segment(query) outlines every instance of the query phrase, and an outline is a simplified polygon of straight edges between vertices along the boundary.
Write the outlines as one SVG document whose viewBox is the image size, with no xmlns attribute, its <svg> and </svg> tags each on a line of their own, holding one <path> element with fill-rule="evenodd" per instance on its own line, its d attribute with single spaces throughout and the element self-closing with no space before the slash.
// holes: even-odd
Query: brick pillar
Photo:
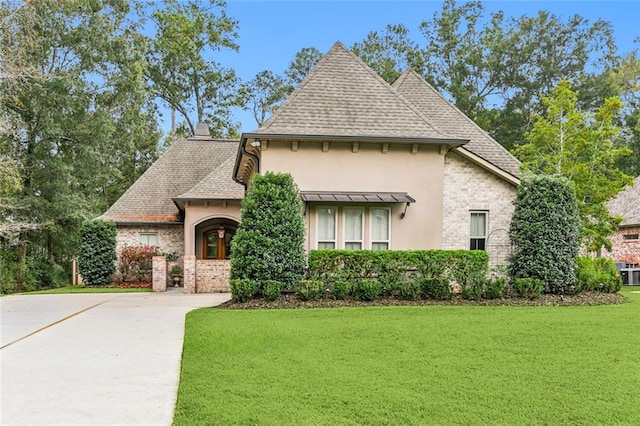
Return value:
<svg viewBox="0 0 640 426">
<path fill-rule="evenodd" d="M 162 292 L 166 291 L 167 271 L 167 264 L 165 256 L 153 256 L 152 261 L 152 286 L 154 292 Z"/>
<path fill-rule="evenodd" d="M 184 264 L 183 276 L 184 286 L 184 293 L 196 293 L 196 256 L 192 255 L 185 255 L 183 260 Z"/>
</svg>

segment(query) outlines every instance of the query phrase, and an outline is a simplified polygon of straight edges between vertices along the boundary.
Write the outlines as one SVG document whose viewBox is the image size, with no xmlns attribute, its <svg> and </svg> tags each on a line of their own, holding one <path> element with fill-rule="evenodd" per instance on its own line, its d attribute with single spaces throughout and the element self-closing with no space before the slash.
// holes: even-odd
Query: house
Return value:
<svg viewBox="0 0 640 426">
<path fill-rule="evenodd" d="M 633 186 L 628 187 L 622 191 L 613 199 L 607 204 L 610 214 L 623 218 L 618 230 L 611 238 L 612 248 L 610 252 L 605 250 L 602 255 L 613 260 L 625 269 L 635 269 L 628 278 L 632 278 L 624 283 L 631 283 L 640 284 L 640 176 L 635 178 Z"/>
<path fill-rule="evenodd" d="M 206 125 L 200 125 L 193 138 L 176 141 L 167 151 L 101 218 L 115 221 L 118 227 L 118 247 L 128 244 L 157 244 L 162 251 L 182 253 L 185 273 L 185 290 L 189 292 L 219 291 L 228 289 L 230 241 L 240 221 L 240 202 L 253 174 L 269 171 L 290 173 L 299 187 L 304 206 L 306 233 L 305 248 L 372 249 L 486 249 L 495 263 L 503 261 L 509 251 L 508 230 L 519 178 L 519 162 L 470 119 L 447 101 L 419 75 L 409 69 L 390 86 L 341 43 L 336 43 L 272 117 L 255 131 L 242 134 L 240 141 L 222 141 L 210 139 Z"/>
</svg>

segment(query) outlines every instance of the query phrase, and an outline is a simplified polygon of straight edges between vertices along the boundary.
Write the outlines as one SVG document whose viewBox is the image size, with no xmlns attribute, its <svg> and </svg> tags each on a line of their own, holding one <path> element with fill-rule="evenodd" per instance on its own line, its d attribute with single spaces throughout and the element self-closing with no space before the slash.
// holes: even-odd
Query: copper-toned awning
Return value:
<svg viewBox="0 0 640 426">
<path fill-rule="evenodd" d="M 357 203 L 415 203 L 414 199 L 406 193 L 396 192 L 342 192 L 320 191 L 303 191 L 300 193 L 303 201 L 310 202 L 334 202 Z"/>
</svg>

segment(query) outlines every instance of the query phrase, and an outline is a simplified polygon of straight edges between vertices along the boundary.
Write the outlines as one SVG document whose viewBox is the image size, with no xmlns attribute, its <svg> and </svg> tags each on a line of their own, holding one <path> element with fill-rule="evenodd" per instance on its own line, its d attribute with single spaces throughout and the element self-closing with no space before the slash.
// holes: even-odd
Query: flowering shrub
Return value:
<svg viewBox="0 0 640 426">
<path fill-rule="evenodd" d="M 122 280 L 127 281 L 132 280 L 142 282 L 151 282 L 152 278 L 152 257 L 160 254 L 158 247 L 154 246 L 125 246 L 120 250 L 119 257 L 118 270 L 121 276 Z"/>
</svg>

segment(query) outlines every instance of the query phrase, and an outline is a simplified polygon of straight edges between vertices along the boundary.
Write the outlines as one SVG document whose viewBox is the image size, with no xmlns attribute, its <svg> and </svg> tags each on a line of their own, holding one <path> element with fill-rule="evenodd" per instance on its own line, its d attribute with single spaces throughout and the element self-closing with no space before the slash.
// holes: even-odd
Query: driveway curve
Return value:
<svg viewBox="0 0 640 426">
<path fill-rule="evenodd" d="M 164 293 L 78 294 L 60 295 L 19 295 L 0 298 L 1 319 L 0 352 L 0 425 L 171 425 L 178 388 L 186 312 L 196 308 L 219 305 L 230 298 L 228 294 L 187 294 L 168 292 Z"/>
</svg>

